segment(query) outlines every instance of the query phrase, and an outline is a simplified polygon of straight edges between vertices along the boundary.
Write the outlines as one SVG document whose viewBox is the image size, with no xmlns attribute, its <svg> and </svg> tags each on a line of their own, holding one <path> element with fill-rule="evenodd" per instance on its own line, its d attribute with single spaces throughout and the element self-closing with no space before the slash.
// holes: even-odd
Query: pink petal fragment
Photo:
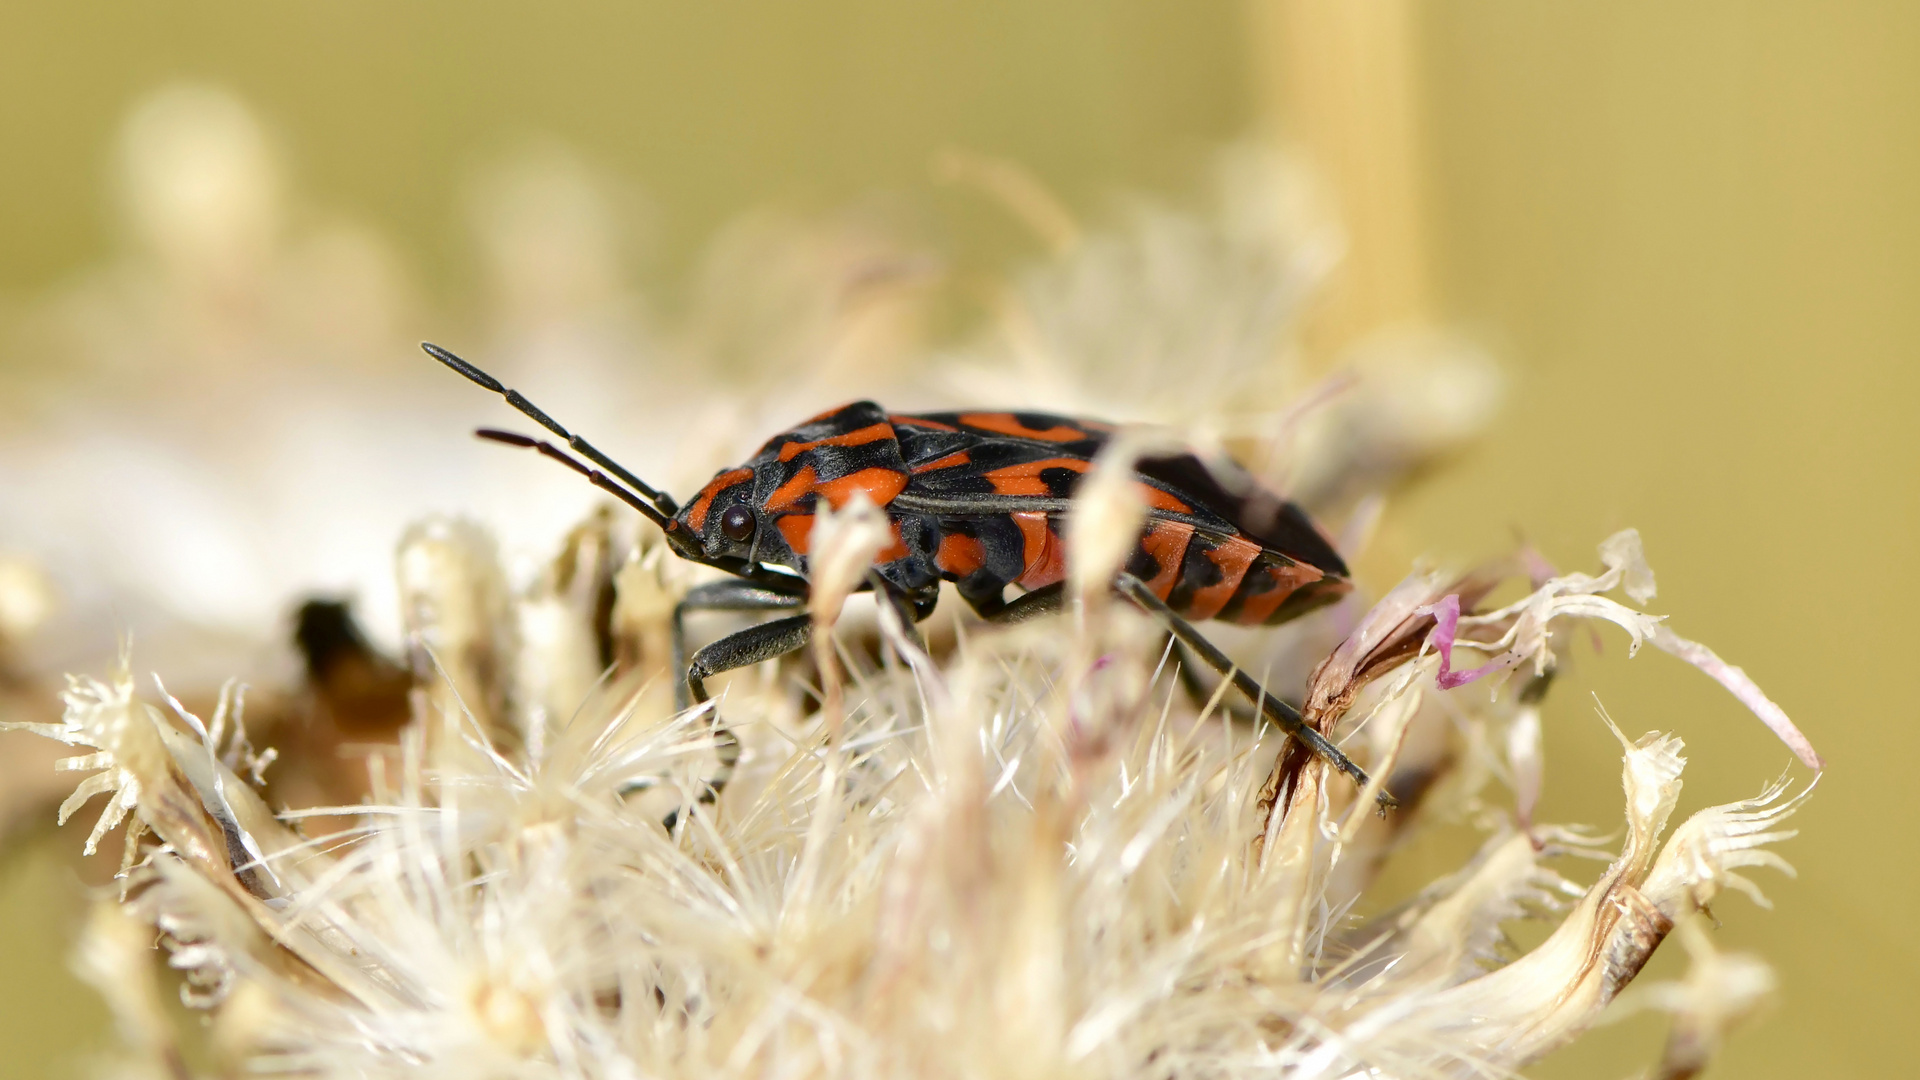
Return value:
<svg viewBox="0 0 1920 1080">
<path fill-rule="evenodd" d="M 1450 594 L 1434 604 L 1418 609 L 1415 614 L 1431 614 L 1435 620 L 1435 625 L 1429 636 L 1429 641 L 1440 653 L 1442 663 L 1435 682 L 1439 689 L 1447 690 L 1470 683 L 1489 674 L 1515 666 L 1523 658 L 1512 652 L 1504 653 L 1479 667 L 1464 671 L 1453 671 L 1452 666 L 1452 655 L 1460 613 L 1459 594 Z"/>
<path fill-rule="evenodd" d="M 1528 575 L 1531 588 L 1537 590 L 1556 577 L 1560 576 L 1557 568 L 1530 544 L 1524 544 L 1519 551 L 1519 558 L 1522 566 Z"/>
<path fill-rule="evenodd" d="M 1656 628 L 1650 639 L 1655 646 L 1697 667 L 1718 682 L 1744 704 L 1810 768 L 1822 771 L 1825 761 L 1813 748 L 1807 738 L 1793 723 L 1782 708 L 1768 698 L 1741 668 L 1727 663 L 1706 646 L 1678 636 L 1663 626 Z"/>
</svg>

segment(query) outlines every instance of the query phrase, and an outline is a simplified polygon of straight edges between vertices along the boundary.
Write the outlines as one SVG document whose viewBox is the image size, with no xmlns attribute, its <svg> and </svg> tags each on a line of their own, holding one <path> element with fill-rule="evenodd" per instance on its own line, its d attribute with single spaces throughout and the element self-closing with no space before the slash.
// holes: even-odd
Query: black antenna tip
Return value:
<svg viewBox="0 0 1920 1080">
<path fill-rule="evenodd" d="M 432 343 L 423 342 L 421 346 L 428 354 L 477 384 L 496 393 L 503 394 L 507 393 L 507 388 L 496 379 L 447 350 Z"/>
<path fill-rule="evenodd" d="M 539 440 L 519 433 L 499 429 L 479 428 L 474 431 L 474 435 L 479 438 L 502 443 L 518 447 L 534 447 L 538 445 Z"/>
</svg>

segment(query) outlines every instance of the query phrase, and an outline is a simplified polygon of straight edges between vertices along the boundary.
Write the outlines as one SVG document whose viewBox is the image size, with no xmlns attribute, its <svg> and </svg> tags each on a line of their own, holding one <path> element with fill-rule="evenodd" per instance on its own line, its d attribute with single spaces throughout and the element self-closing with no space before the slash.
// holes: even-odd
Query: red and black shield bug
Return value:
<svg viewBox="0 0 1920 1080">
<path fill-rule="evenodd" d="M 566 464 L 658 525 L 675 554 L 733 575 L 692 589 L 675 610 L 673 629 L 682 705 L 708 700 L 705 679 L 798 650 L 808 643 L 813 624 L 805 613 L 770 619 L 685 654 L 683 615 L 692 610 L 793 611 L 806 606 L 809 545 L 816 507 L 840 505 L 862 491 L 890 518 L 894 540 L 881 554 L 869 583 L 915 622 L 932 614 L 941 581 L 952 581 L 967 604 L 988 621 L 1012 623 L 1061 608 L 1068 552 L 1060 528 L 1074 491 L 1113 429 L 1105 424 L 1025 411 L 894 414 L 864 400 L 822 414 L 770 439 L 750 461 L 716 475 L 682 507 L 486 373 L 438 346 L 425 344 L 426 352 L 535 420 L 597 469 L 543 440 L 487 428 L 478 436 L 535 450 Z M 1367 775 L 1284 702 L 1270 695 L 1195 629 L 1191 622 L 1215 618 L 1245 624 L 1276 624 L 1335 600 L 1352 588 L 1346 565 L 1299 508 L 1241 478 L 1231 488 L 1192 454 L 1141 458 L 1134 471 L 1150 513 L 1133 554 L 1114 582 L 1117 592 L 1160 621 L 1178 640 L 1258 706 L 1267 718 L 1364 786 Z M 713 788 L 723 783 L 733 762 L 726 760 Z M 1024 592 L 1006 601 L 1009 584 Z"/>
</svg>

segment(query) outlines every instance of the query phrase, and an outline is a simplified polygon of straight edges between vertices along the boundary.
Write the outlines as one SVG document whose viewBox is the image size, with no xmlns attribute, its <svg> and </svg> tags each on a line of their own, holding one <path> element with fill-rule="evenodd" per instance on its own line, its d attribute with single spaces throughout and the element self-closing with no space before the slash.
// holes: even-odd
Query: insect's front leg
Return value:
<svg viewBox="0 0 1920 1080">
<path fill-rule="evenodd" d="M 675 686 L 676 706 L 683 711 L 697 701 L 704 702 L 707 698 L 703 683 L 697 682 L 687 654 L 684 617 L 687 612 L 710 611 L 760 611 L 793 610 L 806 604 L 805 583 L 796 580 L 792 589 L 773 588 L 743 580 L 727 579 L 699 585 L 690 590 L 673 611 L 671 632 L 674 672 L 681 677 Z M 756 661 L 748 662 L 708 670 L 700 679 Z M 696 662 L 713 647 L 709 646 L 693 658 Z M 716 646 L 730 639 L 721 639 Z"/>
<path fill-rule="evenodd" d="M 686 670 L 686 682 L 695 703 L 704 703 L 710 699 L 703 680 L 718 674 L 770 660 L 801 649 L 809 642 L 812 630 L 811 616 L 802 614 L 751 626 L 713 642 L 696 652 Z"/>
<path fill-rule="evenodd" d="M 714 675 L 760 663 L 803 649 L 810 639 L 812 630 L 811 615 L 801 614 L 751 626 L 708 644 L 695 653 L 685 672 L 685 682 L 695 702 L 704 703 L 710 699 L 704 681 Z M 730 780 L 740 754 L 739 739 L 721 722 L 716 708 L 712 719 L 720 765 L 700 799 L 711 804 Z"/>
<path fill-rule="evenodd" d="M 710 699 L 704 681 L 711 676 L 781 656 L 804 647 L 811 633 L 810 617 L 803 614 L 749 627 L 706 645 L 688 659 L 684 618 L 688 611 L 766 611 L 791 610 L 806 604 L 805 583 L 796 580 L 792 587 L 770 587 L 743 580 L 728 579 L 695 586 L 674 609 L 671 632 L 674 665 L 676 705 L 681 711 Z M 700 797 L 702 803 L 712 803 L 730 779 L 741 753 L 738 739 L 714 711 L 711 721 L 720 766 Z"/>
<path fill-rule="evenodd" d="M 1306 724 L 1298 712 L 1285 702 L 1270 695 L 1186 620 L 1172 610 L 1135 575 L 1123 571 L 1115 578 L 1115 587 L 1124 596 L 1146 612 L 1161 621 L 1174 636 L 1204 662 L 1226 678 L 1249 700 L 1257 703 L 1267 718 L 1363 787 L 1369 782 L 1368 775 L 1312 726 Z M 1398 805 L 1391 795 L 1381 790 L 1377 799 L 1383 809 Z"/>
<path fill-rule="evenodd" d="M 751 626 L 710 643 L 696 652 L 685 670 L 684 685 L 696 703 L 706 703 L 710 698 L 704 682 L 707 678 L 785 655 L 805 647 L 811 636 L 812 624 L 810 615 L 802 614 Z M 740 755 L 739 739 L 721 720 L 716 707 L 711 719 L 720 764 L 700 798 L 700 802 L 713 803 L 730 780 Z"/>
</svg>

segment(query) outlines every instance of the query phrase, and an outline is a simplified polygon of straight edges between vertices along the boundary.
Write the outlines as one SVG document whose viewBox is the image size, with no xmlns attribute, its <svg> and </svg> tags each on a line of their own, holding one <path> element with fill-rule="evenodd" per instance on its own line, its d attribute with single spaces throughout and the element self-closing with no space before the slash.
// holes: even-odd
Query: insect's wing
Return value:
<svg viewBox="0 0 1920 1080">
<path fill-rule="evenodd" d="M 1063 458 L 1089 462 L 1105 443 L 1111 428 L 1047 414 L 1027 413 L 948 413 L 891 416 L 907 465 L 916 475 L 945 473 L 931 483 L 943 490 L 952 489 L 961 474 L 1046 458 Z"/>
<path fill-rule="evenodd" d="M 1010 440 L 1048 447 L 1069 455 L 1091 457 L 1114 431 L 1111 425 L 1045 413 L 980 411 L 932 413 L 893 417 L 896 428 L 904 425 L 925 433 L 944 433 L 980 439 Z"/>
<path fill-rule="evenodd" d="M 1228 463 L 1210 464 L 1189 453 L 1141 458 L 1135 470 L 1147 480 L 1192 504 L 1196 510 L 1231 524 L 1238 533 L 1268 549 L 1338 577 L 1349 576 L 1344 561 L 1299 506 L 1265 489 L 1250 474 Z"/>
<path fill-rule="evenodd" d="M 1109 425 L 1045 413 L 951 413 L 892 417 L 912 476 L 908 492 L 942 500 L 993 496 L 992 502 L 1005 507 L 1010 499 L 1058 501 L 1067 498 L 1113 430 Z M 1343 561 L 1299 507 L 1264 489 L 1252 476 L 1228 463 L 1210 464 L 1190 453 L 1143 458 L 1136 465 L 1147 500 L 1156 516 L 1177 518 L 1217 533 L 1241 535 L 1267 549 L 1341 577 L 1348 575 Z"/>
<path fill-rule="evenodd" d="M 941 501 L 979 499 L 982 509 L 1007 510 L 1024 508 L 1059 511 L 1092 464 L 1089 457 L 1063 454 L 1022 442 L 989 439 L 977 441 L 966 447 L 910 466 L 909 494 Z"/>
</svg>

